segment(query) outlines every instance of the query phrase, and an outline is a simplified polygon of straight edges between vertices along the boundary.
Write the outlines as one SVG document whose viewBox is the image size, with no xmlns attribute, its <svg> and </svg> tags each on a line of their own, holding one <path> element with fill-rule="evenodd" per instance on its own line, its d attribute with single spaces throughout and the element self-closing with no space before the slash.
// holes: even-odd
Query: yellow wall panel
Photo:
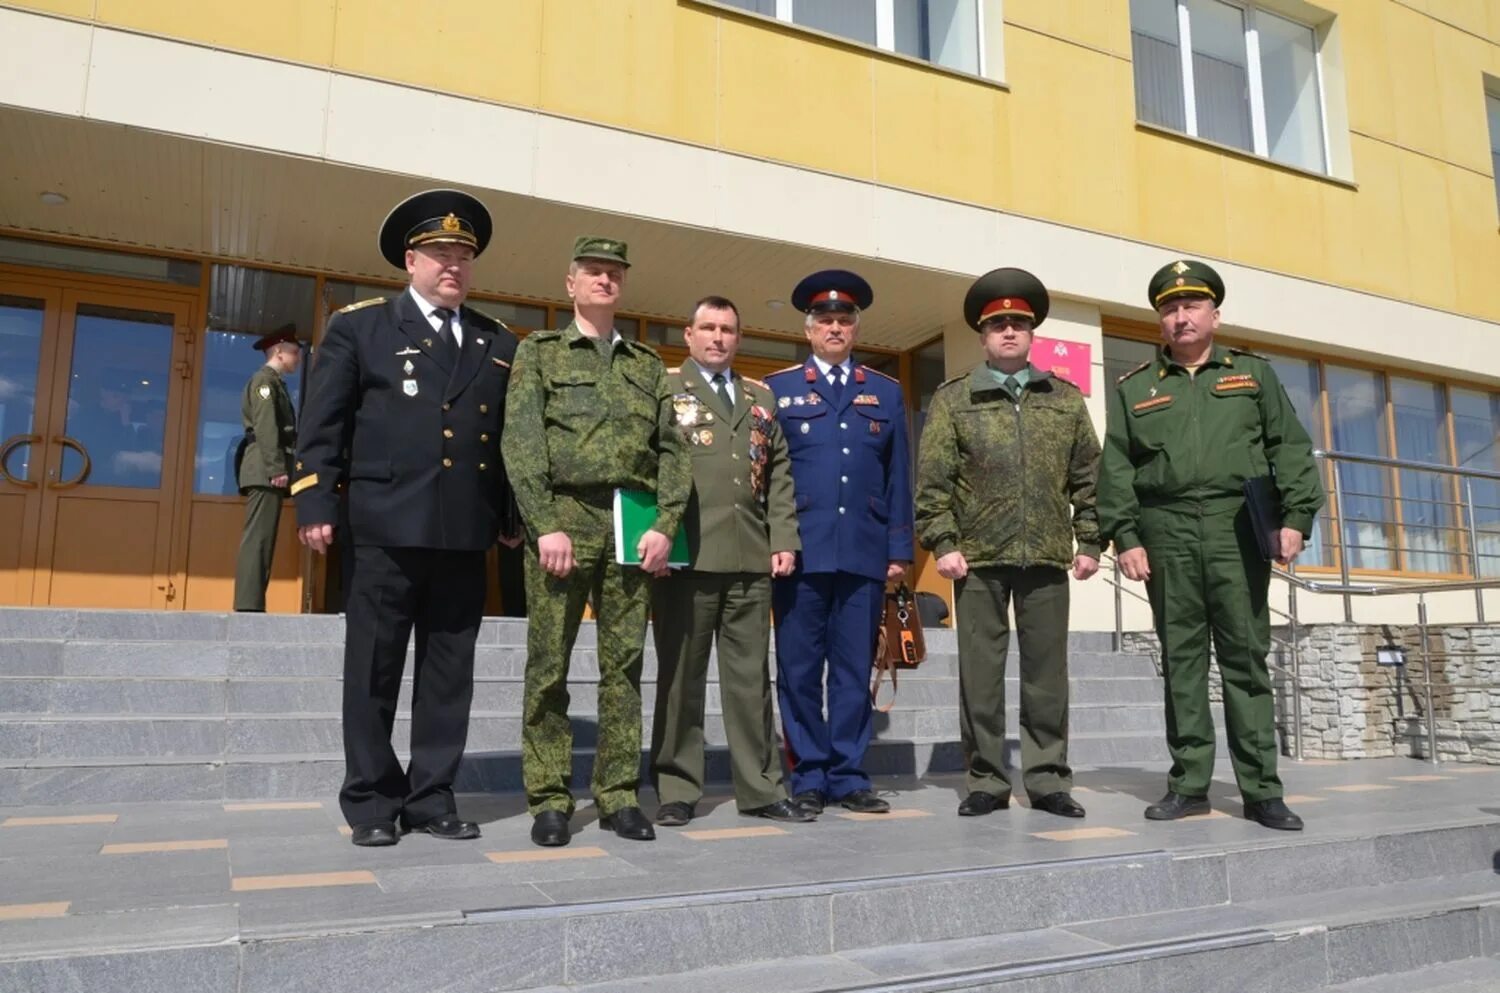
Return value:
<svg viewBox="0 0 1500 993">
<path fill-rule="evenodd" d="M 412 4 L 403 0 L 339 0 L 333 63 L 338 70 L 526 107 L 534 107 L 538 100 L 541 52 L 541 0 L 457 0 L 435 5 Z"/>
<path fill-rule="evenodd" d="M 335 0 L 210 0 L 183 3 L 178 0 L 96 0 L 95 17 L 98 23 L 305 63 L 328 65 L 332 56 L 335 15 Z"/>
<path fill-rule="evenodd" d="M 667 0 L 548 0 L 543 4 L 541 106 L 550 112 L 706 144 L 715 143 L 716 61 L 717 15 Z"/>
<path fill-rule="evenodd" d="M 1139 178 L 1135 237 L 1187 253 L 1223 258 L 1228 256 L 1225 186 L 1222 163 L 1223 153 L 1186 141 L 1144 131 L 1135 132 L 1135 172 Z M 1108 154 L 1103 148 L 1097 154 L 1104 156 Z"/>
<path fill-rule="evenodd" d="M 1360 185 L 1352 227 L 1342 230 L 1327 230 L 1327 238 L 1344 240 L 1358 251 L 1360 260 L 1358 271 L 1348 285 L 1383 295 L 1404 298 L 1411 292 L 1411 280 L 1404 240 L 1400 162 L 1411 155 L 1385 143 L 1356 136 L 1353 142 L 1354 163 Z M 1329 251 L 1330 258 L 1339 256 L 1346 247 Z"/>
<path fill-rule="evenodd" d="M 1025 27 L 1086 46 L 1110 52 L 1128 59 L 1131 55 L 1129 0 L 1005 0 L 1003 9 L 1006 24 Z"/>
<path fill-rule="evenodd" d="M 861 178 L 873 178 L 874 168 L 872 78 L 874 56 L 790 29 L 729 17 L 719 18 L 719 142 L 725 149 Z"/>
<path fill-rule="evenodd" d="M 1030 85 L 1013 88 L 1010 109 L 1012 160 L 1012 206 L 1016 210 L 1115 234 L 1127 230 L 1134 207 L 1132 194 L 1137 180 L 1126 158 L 1107 153 L 1128 143 L 1134 120 L 1133 76 L 1128 62 L 1026 30 L 1014 29 L 1009 32 L 1007 74 L 1018 80 L 1067 79 L 1068 85 Z"/>
<path fill-rule="evenodd" d="M 1319 202 L 1323 243 L 1323 255 L 1327 281 L 1346 286 L 1360 286 L 1364 273 L 1361 247 L 1355 237 L 1359 212 L 1363 209 L 1362 192 L 1333 184 L 1320 184 Z"/>
<path fill-rule="evenodd" d="M 875 178 L 882 183 L 998 207 L 1009 199 L 1012 149 L 1009 133 L 1008 94 L 990 85 L 880 59 L 874 64 L 875 118 Z"/>
<path fill-rule="evenodd" d="M 1438 59 L 1434 20 L 1398 3 L 1388 2 L 1382 4 L 1385 21 L 1384 71 L 1392 74 L 1392 108 L 1395 124 L 1395 140 L 1403 146 L 1439 157 L 1443 154 L 1443 136 L 1434 111 L 1439 105 L 1441 93 L 1438 83 Z"/>
<path fill-rule="evenodd" d="M 1226 155 L 1223 160 L 1224 190 L 1228 202 L 1227 231 L 1230 257 L 1281 272 L 1300 273 L 1325 271 L 1326 261 L 1320 191 L 1321 181 L 1266 167 L 1257 162 Z"/>
<path fill-rule="evenodd" d="M 1450 167 L 1425 157 L 1407 154 L 1399 158 L 1399 172 L 1402 210 L 1402 243 L 1407 253 L 1407 267 L 1411 280 L 1411 299 L 1439 308 L 1452 307 L 1456 290 L 1452 252 L 1453 240 L 1446 172 Z"/>
<path fill-rule="evenodd" d="M 1435 18 L 1454 27 L 1482 38 L 1489 36 L 1491 29 L 1491 16 L 1497 5 L 1491 0 L 1427 0 L 1425 8 Z"/>
<path fill-rule="evenodd" d="M 1472 170 L 1487 172 L 1491 169 L 1490 147 L 1485 107 L 1483 74 L 1488 66 L 1493 47 L 1479 38 L 1451 29 L 1439 28 L 1441 57 L 1438 62 L 1437 77 L 1440 95 L 1431 115 L 1431 127 L 1442 126 L 1443 159 Z"/>
<path fill-rule="evenodd" d="M 1386 41 L 1386 21 L 1380 4 L 1364 2 L 1352 5 L 1338 16 L 1338 29 L 1341 34 L 1350 130 L 1394 141 L 1396 132 L 1393 90 L 1395 66 L 1388 59 Z"/>
<path fill-rule="evenodd" d="M 57 14 L 73 18 L 88 19 L 92 17 L 94 12 L 95 0 L 26 0 L 14 6 L 43 13 Z"/>
<path fill-rule="evenodd" d="M 1500 321 L 1500 293 L 1496 293 L 1497 275 L 1500 271 L 1500 218 L 1495 185 L 1489 177 L 1450 166 L 1445 168 L 1450 216 L 1452 220 L 1452 254 L 1456 296 L 1452 305 L 1462 311 Z"/>
</svg>

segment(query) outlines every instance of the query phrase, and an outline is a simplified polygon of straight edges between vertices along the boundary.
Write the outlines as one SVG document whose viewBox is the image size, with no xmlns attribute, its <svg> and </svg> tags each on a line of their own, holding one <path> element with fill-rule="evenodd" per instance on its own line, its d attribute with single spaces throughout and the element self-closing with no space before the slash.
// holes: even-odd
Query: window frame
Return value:
<svg viewBox="0 0 1500 993">
<path fill-rule="evenodd" d="M 1187 0 L 1172 0 L 1176 15 L 1181 82 L 1183 87 L 1183 130 L 1137 117 L 1138 123 L 1225 147 L 1279 165 L 1326 177 L 1333 177 L 1333 150 L 1330 137 L 1327 80 L 1324 63 L 1324 45 L 1319 26 L 1282 13 L 1254 0 L 1210 0 L 1239 10 L 1243 17 L 1246 60 L 1246 84 L 1248 91 L 1252 148 L 1243 149 L 1204 137 L 1198 124 L 1191 19 Z M 1312 35 L 1322 163 L 1319 169 L 1301 163 L 1281 161 L 1270 156 L 1266 117 L 1258 18 L 1261 13 L 1306 28 Z"/>
<path fill-rule="evenodd" d="M 1447 444 L 1449 466 L 1459 469 L 1452 392 L 1456 388 L 1500 399 L 1500 390 L 1481 383 L 1443 378 L 1415 369 L 1394 369 L 1381 364 L 1290 347 L 1269 347 L 1230 335 L 1216 335 L 1216 343 L 1248 348 L 1265 355 L 1309 362 L 1318 370 L 1318 394 L 1314 411 L 1308 412 L 1306 422 L 1318 429 L 1312 440 L 1315 449 L 1331 449 L 1332 429 L 1327 367 L 1331 366 L 1379 374 L 1384 392 L 1385 429 L 1382 440 L 1388 453 L 1397 452 L 1397 415 L 1394 401 L 1393 378 L 1437 384 L 1442 389 L 1443 423 L 1441 428 Z M 1390 481 L 1388 499 L 1394 508 L 1391 521 L 1386 522 L 1393 539 L 1390 551 L 1395 569 L 1364 568 L 1350 564 L 1350 575 L 1363 577 L 1432 580 L 1469 579 L 1477 564 L 1476 550 L 1472 548 L 1462 509 L 1459 476 L 1451 477 L 1450 489 L 1455 505 L 1455 546 L 1440 553 L 1461 564 L 1467 563 L 1470 572 L 1431 572 L 1405 568 L 1409 556 L 1435 553 L 1412 550 L 1403 518 L 1402 469 L 1384 469 Z M 1110 338 L 1160 343 L 1159 329 L 1153 324 L 1105 315 L 1101 331 L 1106 341 Z M 1299 574 L 1338 575 L 1344 550 L 1341 536 L 1339 541 L 1331 541 L 1325 565 L 1298 565 Z M 1327 501 L 1318 519 L 1333 534 L 1335 491 L 1324 478 Z"/>
</svg>

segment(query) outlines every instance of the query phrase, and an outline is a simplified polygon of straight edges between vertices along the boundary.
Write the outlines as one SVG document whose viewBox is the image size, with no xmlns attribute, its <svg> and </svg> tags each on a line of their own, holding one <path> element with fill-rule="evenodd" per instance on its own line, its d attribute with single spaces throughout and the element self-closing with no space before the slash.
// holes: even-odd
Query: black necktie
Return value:
<svg viewBox="0 0 1500 993">
<path fill-rule="evenodd" d="M 451 351 L 456 351 L 457 347 L 452 327 L 453 312 L 449 308 L 434 308 L 433 313 L 441 319 L 441 324 L 438 329 L 438 335 L 443 344 Z"/>
<path fill-rule="evenodd" d="M 720 400 L 724 411 L 730 415 L 733 411 L 733 404 L 728 394 L 725 374 L 716 372 L 712 378 L 712 389 Z"/>
<path fill-rule="evenodd" d="M 831 374 L 833 378 L 833 393 L 836 400 L 841 400 L 844 392 L 845 380 L 845 372 L 842 366 L 834 366 L 831 370 Z"/>
</svg>

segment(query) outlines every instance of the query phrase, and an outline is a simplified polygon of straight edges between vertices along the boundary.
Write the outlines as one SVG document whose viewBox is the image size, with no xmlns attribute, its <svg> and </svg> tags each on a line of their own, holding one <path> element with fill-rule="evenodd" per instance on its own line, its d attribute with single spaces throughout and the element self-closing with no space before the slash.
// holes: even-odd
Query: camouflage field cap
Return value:
<svg viewBox="0 0 1500 993">
<path fill-rule="evenodd" d="M 1216 306 L 1221 305 L 1225 296 L 1224 282 L 1214 269 L 1201 261 L 1193 260 L 1178 260 L 1159 269 L 1149 282 L 1148 295 L 1153 309 L 1175 297 L 1187 295 L 1207 296 L 1213 300 Z"/>
<path fill-rule="evenodd" d="M 605 237 L 584 235 L 575 239 L 573 260 L 593 259 L 612 262 L 628 268 L 627 244 L 621 240 Z"/>
</svg>

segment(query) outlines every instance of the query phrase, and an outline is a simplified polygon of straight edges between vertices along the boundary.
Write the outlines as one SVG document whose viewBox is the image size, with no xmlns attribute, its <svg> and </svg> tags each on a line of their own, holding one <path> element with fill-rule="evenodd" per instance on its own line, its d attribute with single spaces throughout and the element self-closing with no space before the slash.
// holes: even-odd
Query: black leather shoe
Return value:
<svg viewBox="0 0 1500 993">
<path fill-rule="evenodd" d="M 663 826 L 676 827 L 684 826 L 694 819 L 695 813 L 694 805 L 684 802 L 672 802 L 659 806 L 656 817 L 656 823 Z"/>
<path fill-rule="evenodd" d="M 362 847 L 378 847 L 396 845 L 400 839 L 394 822 L 375 822 L 353 827 L 351 838 L 353 844 Z"/>
<path fill-rule="evenodd" d="M 838 799 L 840 805 L 849 810 L 859 813 L 887 813 L 891 809 L 888 802 L 880 798 L 871 790 L 865 789 L 852 792 Z"/>
<path fill-rule="evenodd" d="M 1145 819 L 1162 821 L 1207 814 L 1212 811 L 1207 797 L 1188 797 L 1169 791 L 1162 800 L 1147 807 L 1145 811 Z"/>
<path fill-rule="evenodd" d="M 997 809 L 1003 810 L 1009 807 L 1009 796 L 1004 797 L 981 791 L 970 792 L 957 808 L 959 816 L 971 817 L 987 815 Z"/>
<path fill-rule="evenodd" d="M 739 811 L 742 815 L 769 819 L 775 821 L 793 823 L 804 823 L 816 821 L 818 814 L 804 806 L 789 800 L 783 799 L 772 804 Z"/>
<path fill-rule="evenodd" d="M 1068 792 L 1060 791 L 1032 800 L 1031 805 L 1034 810 L 1039 810 L 1063 817 L 1076 818 L 1085 818 L 1085 809 Z"/>
<path fill-rule="evenodd" d="M 631 806 L 623 808 L 609 815 L 601 816 L 600 823 L 601 828 L 614 831 L 619 837 L 631 840 L 648 841 L 656 838 L 653 826 L 638 807 Z"/>
<path fill-rule="evenodd" d="M 530 835 L 534 844 L 544 847 L 557 847 L 566 846 L 571 838 L 568 815 L 560 811 L 547 810 L 536 815 Z"/>
<path fill-rule="evenodd" d="M 1292 831 L 1299 831 L 1304 829 L 1303 820 L 1289 809 L 1282 798 L 1277 797 L 1255 802 L 1245 802 L 1244 807 L 1245 817 L 1256 821 L 1263 826 L 1277 830 Z"/>
<path fill-rule="evenodd" d="M 813 790 L 796 793 L 791 799 L 792 803 L 803 808 L 816 815 L 823 813 L 825 806 L 825 798 L 821 792 Z"/>
<path fill-rule="evenodd" d="M 443 840 L 464 840 L 480 838 L 480 829 L 476 823 L 462 820 L 456 814 L 448 813 L 419 824 L 409 825 L 408 830 L 412 832 L 424 832 Z"/>
</svg>

